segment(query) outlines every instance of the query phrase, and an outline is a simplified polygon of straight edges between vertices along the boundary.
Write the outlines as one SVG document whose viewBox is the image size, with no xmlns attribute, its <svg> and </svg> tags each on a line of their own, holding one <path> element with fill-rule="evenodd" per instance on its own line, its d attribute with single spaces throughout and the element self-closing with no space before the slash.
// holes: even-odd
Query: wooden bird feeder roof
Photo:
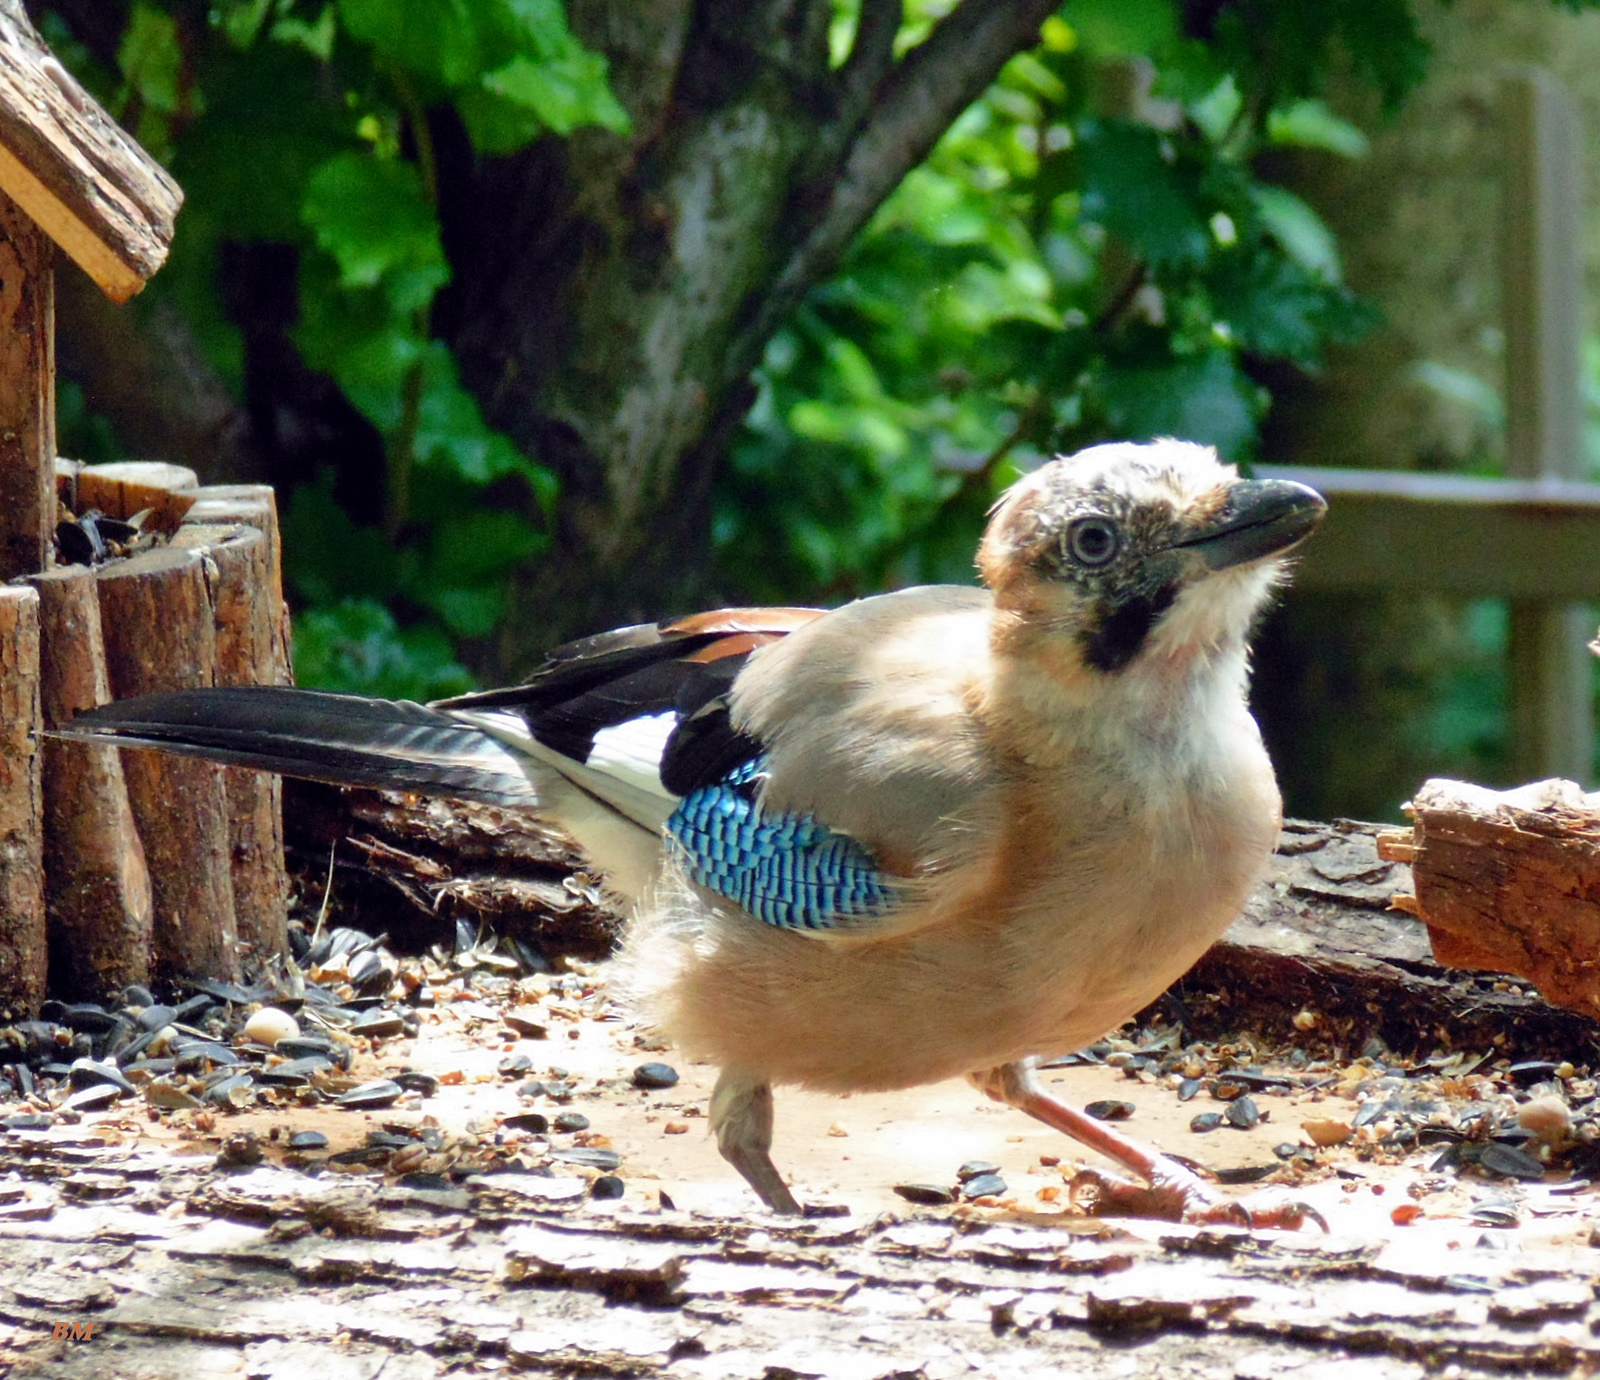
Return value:
<svg viewBox="0 0 1600 1380">
<path fill-rule="evenodd" d="M 25 15 L 21 0 L 0 0 L 0 188 L 112 299 L 122 303 L 137 293 L 166 259 L 183 193 L 170 176 L 100 107 L 42 42 Z"/>
</svg>

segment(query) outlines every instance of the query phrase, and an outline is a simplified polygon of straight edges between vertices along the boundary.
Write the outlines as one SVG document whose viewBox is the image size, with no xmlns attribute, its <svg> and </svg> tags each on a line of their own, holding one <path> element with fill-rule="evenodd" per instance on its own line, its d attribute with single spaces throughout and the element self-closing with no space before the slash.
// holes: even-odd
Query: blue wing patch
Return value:
<svg viewBox="0 0 1600 1380">
<path fill-rule="evenodd" d="M 720 781 L 694 790 L 680 802 L 665 827 L 682 852 L 690 878 L 697 884 L 731 900 L 766 923 L 779 928 L 814 932 L 849 928 L 854 921 L 884 914 L 895 899 L 890 885 L 867 850 L 854 838 L 828 829 L 810 815 L 763 812 L 758 803 L 759 784 L 767 766 L 764 757 L 745 762 Z"/>
</svg>

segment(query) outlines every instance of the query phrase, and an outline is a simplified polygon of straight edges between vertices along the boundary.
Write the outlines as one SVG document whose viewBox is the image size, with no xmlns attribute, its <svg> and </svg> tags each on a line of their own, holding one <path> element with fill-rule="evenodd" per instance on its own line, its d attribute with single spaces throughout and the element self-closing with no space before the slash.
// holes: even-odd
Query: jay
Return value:
<svg viewBox="0 0 1600 1380">
<path fill-rule="evenodd" d="M 1098 1176 L 1101 1207 L 1204 1220 L 1238 1219 L 1238 1205 L 1213 1201 L 1195 1174 L 1053 1097 L 1035 1073 L 1035 1058 L 1083 1047 L 1137 1012 L 1183 973 L 1235 917 L 1274 849 L 1282 809 L 1273 771 L 1246 703 L 1248 636 L 1291 551 L 1322 519 L 1324 500 L 1298 483 L 1242 479 L 1204 446 L 1164 440 L 1100 445 L 1035 469 L 997 502 L 976 556 L 985 587 L 912 587 L 834 609 L 728 609 L 600 634 L 556 649 L 527 683 L 424 706 L 282 687 L 193 690 L 118 702 L 79 715 L 64 736 L 162 748 L 284 774 L 522 806 L 544 812 L 567 829 L 633 912 L 621 968 L 644 1014 L 688 1055 L 719 1067 L 709 1120 L 720 1151 L 772 1211 L 795 1214 L 800 1206 L 771 1158 L 774 1084 L 846 1092 L 904 1088 L 956 1076 L 1097 1150 L 1144 1181 Z"/>
</svg>

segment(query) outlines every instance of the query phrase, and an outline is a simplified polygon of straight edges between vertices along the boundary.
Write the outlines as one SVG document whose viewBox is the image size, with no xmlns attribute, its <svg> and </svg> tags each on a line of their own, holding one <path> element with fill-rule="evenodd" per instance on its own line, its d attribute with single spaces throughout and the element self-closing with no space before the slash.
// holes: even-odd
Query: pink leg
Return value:
<svg viewBox="0 0 1600 1380">
<path fill-rule="evenodd" d="M 969 1075 L 970 1081 L 990 1097 L 1021 1110 L 1138 1175 L 1143 1184 L 1090 1170 L 1079 1173 L 1073 1185 L 1075 1199 L 1082 1194 L 1090 1200 L 1085 1204 L 1095 1214 L 1155 1217 L 1161 1219 L 1297 1229 L 1307 1217 L 1328 1228 L 1318 1213 L 1302 1204 L 1288 1203 L 1252 1209 L 1237 1201 L 1217 1198 L 1199 1177 L 1173 1159 L 1123 1135 L 1053 1096 L 1044 1088 L 1030 1059 Z"/>
</svg>

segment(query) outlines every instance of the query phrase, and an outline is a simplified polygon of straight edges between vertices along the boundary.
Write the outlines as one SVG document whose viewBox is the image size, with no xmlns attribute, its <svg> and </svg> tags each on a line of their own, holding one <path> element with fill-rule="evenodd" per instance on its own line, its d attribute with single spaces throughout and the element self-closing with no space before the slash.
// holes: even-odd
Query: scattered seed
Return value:
<svg viewBox="0 0 1600 1380">
<path fill-rule="evenodd" d="M 1539 1161 L 1525 1152 L 1512 1146 L 1492 1142 L 1483 1146 L 1478 1163 L 1485 1169 L 1503 1176 L 1532 1182 L 1542 1180 L 1546 1168 Z"/>
<path fill-rule="evenodd" d="M 980 1160 L 974 1160 L 963 1163 L 956 1171 L 958 1181 L 964 1183 L 976 1178 L 987 1175 L 993 1175 L 999 1173 L 999 1166 L 992 1162 Z"/>
<path fill-rule="evenodd" d="M 1229 1125 L 1238 1129 L 1250 1129 L 1264 1120 L 1262 1114 L 1252 1096 L 1244 1095 L 1230 1103 L 1225 1114 L 1225 1119 Z"/>
<path fill-rule="evenodd" d="M 576 1164 L 600 1170 L 604 1172 L 618 1168 L 621 1163 L 621 1157 L 616 1151 L 600 1147 L 575 1147 L 551 1151 L 551 1158 L 565 1163 Z"/>
<path fill-rule="evenodd" d="M 1118 1121 L 1130 1119 L 1135 1113 L 1135 1105 L 1127 1101 L 1115 1099 L 1107 1099 L 1088 1103 L 1084 1109 L 1088 1115 L 1102 1121 Z"/>
<path fill-rule="evenodd" d="M 387 1079 L 377 1079 L 357 1086 L 336 1099 L 338 1105 L 350 1110 L 374 1110 L 393 1105 L 403 1093 L 403 1089 L 394 1081 Z"/>
<path fill-rule="evenodd" d="M 893 1191 L 899 1196 L 907 1201 L 917 1205 L 932 1206 L 942 1206 L 954 1203 L 956 1195 L 949 1189 L 938 1185 L 919 1183 L 902 1183 L 894 1186 Z"/>
</svg>

